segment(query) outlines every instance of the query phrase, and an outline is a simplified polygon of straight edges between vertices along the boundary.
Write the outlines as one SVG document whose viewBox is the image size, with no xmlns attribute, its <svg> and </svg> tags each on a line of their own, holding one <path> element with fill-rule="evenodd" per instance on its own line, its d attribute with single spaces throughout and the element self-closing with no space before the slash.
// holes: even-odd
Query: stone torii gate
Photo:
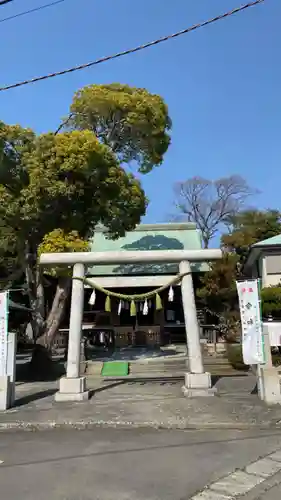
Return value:
<svg viewBox="0 0 281 500">
<path fill-rule="evenodd" d="M 86 387 L 86 378 L 80 375 L 80 351 L 84 302 L 84 284 L 82 280 L 85 276 L 85 266 L 90 265 L 157 263 L 179 263 L 179 273 L 184 274 L 181 283 L 181 287 L 188 353 L 188 370 L 185 374 L 185 383 L 182 391 L 188 397 L 212 395 L 214 392 L 211 387 L 211 379 L 210 374 L 204 371 L 200 341 L 199 327 L 197 318 L 193 283 L 190 262 L 212 261 L 222 258 L 222 252 L 218 249 L 197 250 L 131 251 L 51 253 L 40 254 L 40 264 L 45 267 L 59 265 L 73 266 L 73 275 L 69 334 L 68 355 L 66 375 L 60 381 L 59 391 L 55 396 L 56 401 L 81 401 L 89 399 L 89 392 Z"/>
</svg>

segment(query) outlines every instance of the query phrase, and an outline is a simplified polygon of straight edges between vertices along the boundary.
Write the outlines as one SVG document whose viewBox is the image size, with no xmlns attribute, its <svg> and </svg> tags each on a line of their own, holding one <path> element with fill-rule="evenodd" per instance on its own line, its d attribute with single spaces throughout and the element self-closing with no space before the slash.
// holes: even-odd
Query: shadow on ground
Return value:
<svg viewBox="0 0 281 500">
<path fill-rule="evenodd" d="M 33 402 L 41 400 L 47 397 L 52 396 L 57 392 L 57 389 L 48 389 L 46 390 L 40 391 L 35 393 L 26 395 L 17 399 L 16 399 L 14 407 L 19 407 L 27 405 Z"/>
<path fill-rule="evenodd" d="M 44 373 L 37 373 L 32 370 L 30 362 L 24 364 L 20 364 L 16 366 L 16 382 L 43 382 L 56 381 L 66 374 L 65 367 L 65 363 L 61 360 L 54 360 L 51 365 L 51 369 Z"/>
<path fill-rule="evenodd" d="M 248 372 L 239 372 L 234 375 L 232 374 L 226 375 L 228 374 L 222 375 L 211 375 L 212 386 L 215 386 L 219 381 L 220 380 L 224 378 L 234 378 L 232 377 L 239 378 L 244 378 L 247 373 Z"/>
</svg>

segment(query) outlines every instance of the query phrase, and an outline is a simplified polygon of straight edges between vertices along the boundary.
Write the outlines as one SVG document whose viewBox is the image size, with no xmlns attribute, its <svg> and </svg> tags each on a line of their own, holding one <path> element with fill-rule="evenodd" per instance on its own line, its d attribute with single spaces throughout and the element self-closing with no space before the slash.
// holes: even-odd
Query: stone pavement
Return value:
<svg viewBox="0 0 281 500">
<path fill-rule="evenodd" d="M 54 394 L 58 387 L 58 382 L 22 384 L 18 384 L 16 390 L 17 398 L 16 407 L 0 414 L 0 430 L 11 429 L 43 429 L 57 427 L 63 427 L 86 428 L 98 426 L 115 427 L 145 427 L 175 429 L 220 429 L 281 428 L 281 406 L 267 407 L 260 401 L 255 393 L 255 377 L 251 375 L 246 375 L 231 377 L 221 377 L 215 382 L 219 393 L 215 397 L 191 399 L 185 398 L 182 394 L 183 377 L 166 377 L 160 376 L 152 378 L 133 379 L 129 377 L 122 380 L 104 380 L 98 377 L 88 378 L 88 386 L 92 391 L 92 397 L 88 402 L 78 403 L 54 403 Z"/>
<path fill-rule="evenodd" d="M 247 494 L 240 497 L 240 500 L 280 500 L 281 484 L 281 474 L 277 473 L 271 478 L 252 490 Z"/>
<path fill-rule="evenodd" d="M 231 473 L 211 483 L 200 492 L 196 493 L 190 500 L 233 500 L 237 498 L 246 500 L 255 499 L 265 500 L 272 499 L 276 496 L 276 492 L 279 488 L 279 497 L 280 499 L 281 471 L 281 449 L 264 456 L 255 461 L 248 464 L 243 468 L 238 469 Z"/>
<path fill-rule="evenodd" d="M 258 499 L 256 500 L 280 500 L 281 484 L 281 482 L 277 482 L 279 483 L 272 487 L 271 487 L 261 494 L 261 496 L 259 493 L 259 497 L 255 497 Z M 250 497 L 248 497 L 248 500 L 250 500 Z M 247 500 L 246 498 L 243 500 Z M 252 499 L 253 500 L 253 496 Z"/>
</svg>

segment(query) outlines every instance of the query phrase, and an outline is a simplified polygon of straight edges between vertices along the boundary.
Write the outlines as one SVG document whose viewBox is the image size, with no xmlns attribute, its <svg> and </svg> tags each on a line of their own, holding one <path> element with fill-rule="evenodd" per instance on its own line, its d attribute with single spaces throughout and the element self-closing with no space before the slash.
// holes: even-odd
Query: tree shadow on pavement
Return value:
<svg viewBox="0 0 281 500">
<path fill-rule="evenodd" d="M 122 385 L 126 384 L 126 381 L 124 380 L 119 380 L 121 381 L 116 381 L 100 387 L 94 389 L 90 389 L 90 399 L 96 394 Z M 105 380 L 104 382 L 106 382 Z"/>
<path fill-rule="evenodd" d="M 232 378 L 241 378 L 245 377 L 245 373 L 241 373 L 237 374 L 234 375 L 232 374 L 218 375 L 211 375 L 212 385 L 213 386 L 215 386 L 219 381 L 219 380 L 223 379 Z"/>
<path fill-rule="evenodd" d="M 51 370 L 49 370 L 43 374 L 34 372 L 31 368 L 30 362 L 20 365 L 16 365 L 16 382 L 44 382 L 55 381 L 59 379 L 64 376 L 66 372 L 65 369 L 65 363 L 61 360 L 53 360 L 51 366 Z"/>
<path fill-rule="evenodd" d="M 43 399 L 47 397 L 52 396 L 57 392 L 57 389 L 46 389 L 48 390 L 44 390 L 34 393 L 25 395 L 15 400 L 15 403 L 13 407 L 15 408 L 27 405 L 36 401 Z"/>
</svg>

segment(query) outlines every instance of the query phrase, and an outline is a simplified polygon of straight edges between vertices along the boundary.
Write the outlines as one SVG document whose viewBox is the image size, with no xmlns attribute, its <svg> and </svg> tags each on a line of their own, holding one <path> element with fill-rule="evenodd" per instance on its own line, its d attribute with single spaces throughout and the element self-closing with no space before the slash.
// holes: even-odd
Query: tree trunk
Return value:
<svg viewBox="0 0 281 500">
<path fill-rule="evenodd" d="M 61 277 L 58 281 L 57 287 L 51 310 L 48 316 L 45 326 L 45 330 L 44 335 L 37 340 L 37 344 L 43 345 L 49 349 L 51 348 L 54 340 L 54 338 L 58 331 L 61 321 L 63 317 L 70 287 L 71 278 Z"/>
<path fill-rule="evenodd" d="M 52 364 L 51 347 L 55 336 L 58 330 L 64 311 L 71 280 L 63 277 L 58 279 L 58 283 L 51 310 L 45 322 L 45 310 L 44 289 L 42 269 L 36 265 L 36 259 L 30 241 L 25 241 L 25 272 L 30 304 L 32 310 L 31 333 L 35 345 L 30 365 L 32 377 L 43 377 L 50 376 L 52 371 Z"/>
<path fill-rule="evenodd" d="M 36 338 L 40 337 L 44 329 L 45 319 L 45 307 L 44 292 L 44 288 L 42 280 L 42 276 L 40 270 L 36 270 L 36 277 L 34 281 L 28 283 L 28 291 L 30 307 L 32 311 L 31 313 L 32 317 L 30 322 L 27 324 L 25 332 L 26 337 L 31 341 L 35 342 Z"/>
<path fill-rule="evenodd" d="M 65 311 L 65 307 L 70 287 L 71 279 L 62 277 L 59 278 L 55 295 L 49 315 L 44 325 L 44 332 L 36 338 L 35 347 L 32 358 L 31 365 L 32 371 L 34 374 L 46 377 L 52 375 L 52 360 L 51 349 L 55 336 L 57 333 Z"/>
<path fill-rule="evenodd" d="M 203 243 L 203 247 L 204 249 L 208 249 L 209 245 L 210 237 L 208 236 L 203 235 L 202 237 Z"/>
<path fill-rule="evenodd" d="M 45 308 L 43 278 L 42 269 L 38 266 L 36 266 L 36 261 L 31 251 L 31 244 L 26 240 L 25 247 L 25 273 L 30 306 L 32 313 L 32 317 L 29 328 L 26 332 L 29 338 L 33 336 L 33 341 L 41 335 L 44 328 Z"/>
</svg>

